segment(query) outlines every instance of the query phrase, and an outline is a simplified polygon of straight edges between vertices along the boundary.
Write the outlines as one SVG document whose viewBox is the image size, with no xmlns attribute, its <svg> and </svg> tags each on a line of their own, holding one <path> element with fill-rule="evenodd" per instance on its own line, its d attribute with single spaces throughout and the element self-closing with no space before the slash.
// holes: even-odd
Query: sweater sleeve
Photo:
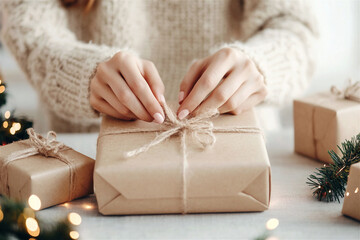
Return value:
<svg viewBox="0 0 360 240">
<path fill-rule="evenodd" d="M 97 64 L 113 56 L 119 49 L 82 42 L 77 39 L 73 32 L 69 30 L 66 10 L 60 5 L 60 1 L 48 0 L 35 1 L 31 0 L 4 0 L 2 5 L 4 18 L 2 36 L 3 41 L 15 57 L 22 70 L 24 71 L 28 79 L 39 94 L 41 101 L 45 103 L 48 108 L 60 118 L 75 123 L 80 123 L 83 125 L 91 124 L 98 115 L 92 108 L 89 102 L 89 88 L 90 80 L 95 71 Z"/>
<path fill-rule="evenodd" d="M 243 7 L 242 32 L 246 35 L 246 40 L 242 42 L 238 41 L 222 45 L 221 47 L 233 47 L 238 49 L 247 55 L 257 66 L 259 70 L 263 75 L 268 88 L 268 95 L 265 102 L 280 104 L 288 101 L 302 93 L 307 86 L 314 69 L 315 60 L 314 45 L 317 35 L 316 19 L 311 12 L 310 4 L 304 0 L 243 0 Z"/>
</svg>

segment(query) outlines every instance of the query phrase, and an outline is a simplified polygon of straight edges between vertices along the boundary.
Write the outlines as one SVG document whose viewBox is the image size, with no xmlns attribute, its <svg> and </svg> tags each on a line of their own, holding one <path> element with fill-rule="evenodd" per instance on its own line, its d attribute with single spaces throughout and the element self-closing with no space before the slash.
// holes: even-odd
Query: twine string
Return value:
<svg viewBox="0 0 360 240">
<path fill-rule="evenodd" d="M 75 190 L 75 170 L 73 165 L 71 161 L 60 152 L 62 151 L 70 149 L 62 143 L 56 141 L 56 134 L 54 131 L 50 131 L 47 133 L 47 137 L 43 137 L 43 136 L 35 132 L 33 128 L 26 129 L 29 136 L 29 146 L 28 148 L 11 153 L 2 163 L 0 167 L 1 174 L 0 178 L 1 178 L 2 189 L 6 192 L 4 193 L 8 195 L 10 190 L 8 184 L 8 173 L 7 168 L 8 164 L 14 161 L 37 155 L 41 155 L 47 158 L 51 157 L 59 160 L 66 164 L 69 168 L 70 172 L 70 182 L 69 189 L 70 187 L 69 196 L 69 201 L 73 198 L 72 196 Z"/>
<path fill-rule="evenodd" d="M 342 98 L 354 101 L 360 102 L 360 81 L 357 81 L 353 83 L 351 79 L 349 79 L 346 83 L 344 90 L 341 90 L 336 87 L 337 86 L 332 86 L 330 90 L 332 94 L 340 98 Z"/>
<path fill-rule="evenodd" d="M 139 128 L 131 129 L 122 129 L 104 133 L 99 136 L 99 139 L 104 136 L 113 135 L 135 133 L 146 133 L 153 132 L 157 133 L 156 137 L 152 140 L 144 145 L 130 151 L 124 153 L 124 158 L 129 158 L 145 152 L 164 141 L 172 136 L 179 136 L 180 138 L 181 151 L 183 159 L 181 171 L 182 179 L 181 195 L 182 201 L 182 213 L 186 214 L 188 210 L 187 203 L 187 191 L 188 179 L 187 174 L 189 166 L 187 156 L 187 136 L 190 135 L 196 144 L 197 142 L 202 150 L 203 150 L 214 145 L 216 141 L 215 133 L 239 133 L 262 134 L 261 130 L 256 127 L 243 126 L 225 127 L 215 127 L 210 119 L 219 115 L 219 111 L 215 110 L 207 111 L 189 119 L 179 120 L 171 109 L 164 102 L 163 107 L 165 115 L 165 119 L 163 124 L 164 128 L 154 129 Z"/>
</svg>

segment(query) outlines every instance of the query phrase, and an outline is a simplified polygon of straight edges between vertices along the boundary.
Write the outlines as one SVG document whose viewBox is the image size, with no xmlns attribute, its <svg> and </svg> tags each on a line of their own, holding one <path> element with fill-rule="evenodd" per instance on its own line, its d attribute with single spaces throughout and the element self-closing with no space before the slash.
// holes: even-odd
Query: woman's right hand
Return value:
<svg viewBox="0 0 360 240">
<path fill-rule="evenodd" d="M 165 101 L 164 96 L 164 85 L 154 64 L 150 61 L 141 59 L 132 54 L 125 52 L 118 52 L 109 60 L 98 65 L 95 76 L 92 79 L 90 85 L 90 103 L 93 108 L 98 111 L 117 118 L 126 120 L 139 119 L 149 122 L 154 121 L 161 124 L 164 120 L 164 113 L 160 103 Z"/>
</svg>

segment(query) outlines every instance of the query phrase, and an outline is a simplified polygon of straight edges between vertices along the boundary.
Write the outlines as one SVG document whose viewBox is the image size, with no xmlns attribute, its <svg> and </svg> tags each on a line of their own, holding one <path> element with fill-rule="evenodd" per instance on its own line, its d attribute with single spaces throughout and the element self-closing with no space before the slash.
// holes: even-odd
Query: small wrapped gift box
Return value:
<svg viewBox="0 0 360 240">
<path fill-rule="evenodd" d="M 351 166 L 348 179 L 346 191 L 342 210 L 342 213 L 347 216 L 351 217 L 360 221 L 360 163 L 356 163 Z"/>
<path fill-rule="evenodd" d="M 339 96 L 333 92 L 328 92 L 318 93 L 314 95 L 300 99 L 294 100 L 293 116 L 294 118 L 295 152 L 328 163 L 333 163 L 327 151 L 334 150 L 337 154 L 341 154 L 337 146 L 346 139 L 350 139 L 360 132 L 360 100 L 354 95 Z M 360 84 L 356 83 L 347 89 L 353 89 L 352 93 L 356 94 L 360 93 Z"/>
<path fill-rule="evenodd" d="M 104 115 L 99 135 L 94 177 L 95 192 L 100 213 L 107 215 L 184 213 L 219 212 L 240 212 L 263 211 L 269 208 L 270 188 L 270 165 L 263 137 L 257 123 L 253 110 L 246 112 L 239 116 L 223 115 L 210 119 L 196 117 L 181 121 L 177 120 L 173 113 L 165 106 L 166 119 L 164 124 L 148 123 L 141 121 L 121 121 Z"/>
<path fill-rule="evenodd" d="M 39 197 L 41 201 L 41 209 L 69 201 L 92 193 L 93 187 L 93 183 L 92 178 L 94 166 L 94 160 L 56 141 L 54 132 L 49 132 L 47 138 L 35 133 L 33 129 L 28 129 L 29 139 L 16 142 L 0 147 L 0 193 L 14 199 L 25 201 L 33 194 Z"/>
</svg>

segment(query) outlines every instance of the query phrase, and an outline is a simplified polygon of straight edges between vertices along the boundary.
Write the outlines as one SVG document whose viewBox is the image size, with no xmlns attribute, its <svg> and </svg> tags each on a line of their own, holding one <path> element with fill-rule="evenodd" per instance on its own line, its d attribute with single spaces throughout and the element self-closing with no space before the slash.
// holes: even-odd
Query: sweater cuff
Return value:
<svg viewBox="0 0 360 240">
<path fill-rule="evenodd" d="M 49 106 L 51 111 L 59 117 L 65 120 L 70 121 L 76 124 L 90 125 L 95 123 L 100 116 L 98 112 L 92 108 L 89 101 L 90 93 L 90 82 L 96 72 L 97 65 L 100 63 L 108 60 L 121 49 L 89 44 L 80 44 L 62 52 L 61 49 L 54 50 L 54 47 L 48 56 L 62 56 L 51 61 L 50 59 L 46 62 L 52 62 L 51 66 L 48 66 L 54 68 L 48 72 L 48 80 L 52 80 L 42 86 L 50 89 L 41 91 L 45 94 L 44 99 L 50 102 Z"/>
<path fill-rule="evenodd" d="M 290 75 L 296 74 L 298 78 L 305 74 L 298 72 L 299 73 L 293 72 L 301 69 L 297 66 L 294 66 L 298 61 L 291 60 L 291 52 L 281 51 L 287 49 L 292 49 L 281 46 L 277 49 L 275 48 L 274 43 L 267 41 L 263 42 L 258 42 L 255 44 L 249 44 L 241 42 L 237 42 L 222 44 L 217 50 L 228 47 L 236 49 L 240 51 L 253 61 L 259 71 L 263 76 L 268 90 L 268 94 L 264 102 L 280 105 L 287 101 L 291 96 L 298 95 L 302 89 L 297 90 L 291 85 L 292 81 L 288 78 L 294 77 Z M 299 82 L 306 82 L 305 79 Z M 299 93 L 295 92 L 299 90 Z M 291 71 L 292 74 L 288 73 Z"/>
</svg>

